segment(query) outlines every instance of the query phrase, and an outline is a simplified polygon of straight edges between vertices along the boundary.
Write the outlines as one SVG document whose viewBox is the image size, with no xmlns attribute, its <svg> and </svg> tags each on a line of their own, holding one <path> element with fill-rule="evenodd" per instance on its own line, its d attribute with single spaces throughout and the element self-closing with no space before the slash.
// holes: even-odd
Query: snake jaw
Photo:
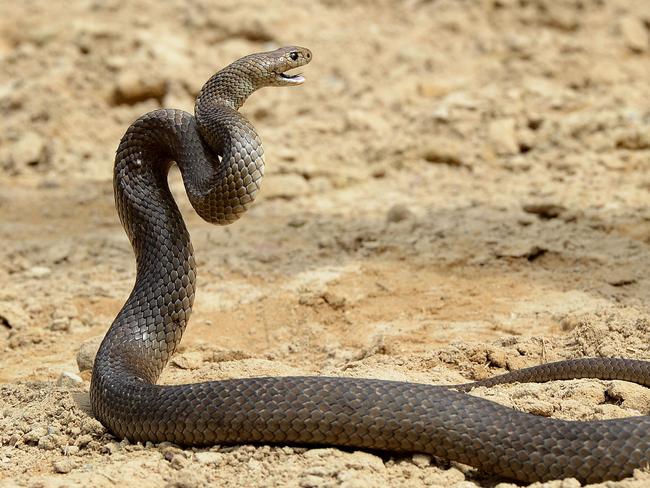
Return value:
<svg viewBox="0 0 650 488">
<path fill-rule="evenodd" d="M 299 73 L 292 74 L 290 71 L 308 64 L 312 58 L 312 54 L 310 50 L 297 46 L 287 46 L 270 52 L 251 55 L 261 60 L 270 76 L 260 82 L 259 86 L 271 85 L 280 86 L 286 86 L 299 85 L 305 82 L 305 78 Z"/>
<path fill-rule="evenodd" d="M 302 74 L 298 73 L 293 75 L 285 73 L 278 73 L 276 76 L 279 82 L 283 84 L 292 85 L 298 85 L 304 83 L 305 79 Z"/>
</svg>

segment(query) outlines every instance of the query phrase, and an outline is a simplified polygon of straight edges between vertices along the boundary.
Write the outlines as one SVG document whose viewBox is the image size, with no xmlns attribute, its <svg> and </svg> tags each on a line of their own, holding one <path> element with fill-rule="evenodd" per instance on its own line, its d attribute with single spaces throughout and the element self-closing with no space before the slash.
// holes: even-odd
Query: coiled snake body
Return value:
<svg viewBox="0 0 650 488">
<path fill-rule="evenodd" d="M 96 417 L 114 434 L 135 441 L 169 441 L 184 445 L 249 442 L 323 444 L 385 450 L 423 452 L 469 464 L 487 472 L 525 481 L 572 477 L 585 481 L 622 478 L 650 462 L 650 417 L 581 422 L 554 420 L 521 412 L 460 392 L 468 387 L 452 388 L 402 382 L 330 377 L 274 377 L 228 380 L 171 386 L 156 386 L 159 375 L 178 344 L 190 315 L 195 289 L 195 265 L 189 235 L 167 185 L 167 173 L 173 161 L 179 166 L 192 205 L 205 220 L 218 224 L 232 223 L 252 204 L 264 173 L 263 149 L 254 128 L 237 110 L 251 93 L 262 86 L 300 84 L 304 79 L 284 72 L 310 62 L 311 51 L 294 46 L 244 57 L 218 72 L 205 84 L 196 101 L 195 116 L 179 110 L 158 110 L 144 115 L 130 126 L 119 145 L 115 161 L 114 185 L 117 210 L 135 252 L 138 273 L 133 291 L 108 331 L 96 357 L 90 389 L 91 406 Z M 519 380 L 545 380 L 584 376 L 625 379 L 648 385 L 650 381 L 650 362 L 628 360 L 586 359 L 549 364 L 499 377 L 491 383 Z"/>
</svg>

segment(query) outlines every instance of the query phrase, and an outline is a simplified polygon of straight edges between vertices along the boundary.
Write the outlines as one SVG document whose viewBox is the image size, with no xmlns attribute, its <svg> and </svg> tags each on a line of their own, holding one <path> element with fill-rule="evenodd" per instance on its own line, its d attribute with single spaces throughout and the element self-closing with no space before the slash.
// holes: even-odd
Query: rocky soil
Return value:
<svg viewBox="0 0 650 488">
<path fill-rule="evenodd" d="M 225 228 L 210 227 L 191 211 L 176 170 L 171 183 L 193 237 L 200 275 L 193 317 L 180 350 L 161 378 L 166 383 L 263 375 L 320 374 L 407 380 L 433 384 L 456 383 L 565 357 L 620 356 L 650 359 L 650 3 L 645 0 L 458 0 L 247 2 L 77 0 L 63 3 L 35 0 L 0 4 L 0 487 L 137 486 L 470 487 L 515 486 L 465 466 L 424 456 L 287 446 L 215 446 L 209 449 L 183 449 L 170 444 L 134 444 L 116 439 L 75 404 L 73 393 L 87 391 L 93 350 L 130 291 L 134 277 L 133 255 L 113 207 L 112 159 L 121 135 L 136 117 L 159 106 L 192 110 L 195 93 L 215 70 L 246 54 L 289 44 L 305 45 L 315 53 L 302 87 L 260 90 L 242 107 L 265 143 L 268 175 L 258 202 L 240 222 Z M 473 392 L 509 406 L 550 417 L 584 420 L 650 414 L 650 391 L 624 382 L 578 380 L 551 384 L 510 386 Z M 650 474 L 646 468 L 627 480 L 599 485 L 610 487 L 648 487 Z M 576 488 L 579 482 L 567 479 L 533 486 Z"/>
</svg>

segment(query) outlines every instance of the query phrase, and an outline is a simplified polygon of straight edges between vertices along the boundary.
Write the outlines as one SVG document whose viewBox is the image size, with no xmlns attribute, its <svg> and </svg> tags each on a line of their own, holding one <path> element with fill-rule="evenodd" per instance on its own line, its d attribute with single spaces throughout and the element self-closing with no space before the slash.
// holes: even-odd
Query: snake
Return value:
<svg viewBox="0 0 650 488">
<path fill-rule="evenodd" d="M 92 413 L 114 436 L 132 441 L 170 442 L 188 447 L 228 444 L 327 445 L 393 453 L 421 453 L 470 465 L 487 474 L 528 482 L 573 477 L 584 483 L 623 478 L 650 463 L 650 415 L 606 420 L 572 421 L 536 416 L 466 393 L 481 382 L 453 386 L 361 378 L 313 376 L 238 378 L 179 385 L 157 385 L 157 380 L 180 341 L 191 313 L 196 287 L 196 264 L 189 234 L 167 183 L 168 172 L 174 163 L 179 167 L 190 203 L 203 220 L 220 225 L 231 224 L 250 208 L 259 192 L 264 174 L 264 150 L 254 126 L 238 109 L 253 92 L 265 86 L 300 86 L 306 78 L 293 72 L 311 61 L 313 53 L 304 47 L 292 46 L 248 55 L 219 70 L 203 86 L 196 99 L 194 114 L 174 109 L 158 109 L 139 117 L 126 131 L 116 151 L 113 182 L 116 208 L 135 255 L 136 277 L 132 291 L 106 333 L 94 361 L 89 394 Z M 567 360 L 507 373 L 483 384 L 590 377 L 628 380 L 650 387 L 650 361 L 604 357 Z"/>
</svg>

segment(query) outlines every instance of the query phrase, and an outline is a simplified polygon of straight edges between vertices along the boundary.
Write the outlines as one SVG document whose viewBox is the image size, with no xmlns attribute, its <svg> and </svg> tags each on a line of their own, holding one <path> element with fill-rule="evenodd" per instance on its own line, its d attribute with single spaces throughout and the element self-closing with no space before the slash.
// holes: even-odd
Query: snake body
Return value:
<svg viewBox="0 0 650 488">
<path fill-rule="evenodd" d="M 241 216 L 256 198 L 264 171 L 263 149 L 254 127 L 238 110 L 249 95 L 262 86 L 300 84 L 304 78 L 284 73 L 311 61 L 310 51 L 299 47 L 289 47 L 244 57 L 218 72 L 206 83 L 197 98 L 195 116 L 179 110 L 156 110 L 141 117 L 128 128 L 117 150 L 114 173 L 115 200 L 120 219 L 130 239 L 136 257 L 137 273 L 134 288 L 103 340 L 95 360 L 90 391 L 91 405 L 95 416 L 115 435 L 135 441 L 169 441 L 184 445 L 240 443 L 322 444 L 394 451 L 422 452 L 468 464 L 490 473 L 524 481 L 574 477 L 584 482 L 623 478 L 650 462 L 650 417 L 581 422 L 550 419 L 527 414 L 463 393 L 464 389 L 391 381 L 330 377 L 260 377 L 168 386 L 154 384 L 180 341 L 191 311 L 195 290 L 195 264 L 189 235 L 166 182 L 171 163 L 178 164 L 192 205 L 205 220 L 218 224 L 229 224 Z M 625 379 L 649 385 L 650 362 L 628 360 L 591 359 L 556 363 L 504 376 L 494 382 L 541 380 L 587 376 Z"/>
</svg>

